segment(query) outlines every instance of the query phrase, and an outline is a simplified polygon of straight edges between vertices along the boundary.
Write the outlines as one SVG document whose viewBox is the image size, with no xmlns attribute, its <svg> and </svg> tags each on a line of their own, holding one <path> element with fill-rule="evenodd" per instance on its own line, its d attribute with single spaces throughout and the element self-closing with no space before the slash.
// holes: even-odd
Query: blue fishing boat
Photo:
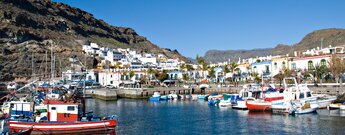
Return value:
<svg viewBox="0 0 345 135">
<path fill-rule="evenodd" d="M 152 101 L 159 101 L 161 96 L 160 97 L 160 93 L 158 92 L 154 92 L 154 93 L 150 98 L 149 100 Z"/>
<path fill-rule="evenodd" d="M 162 96 L 160 96 L 160 100 L 168 100 L 168 96 L 166 95 Z"/>
</svg>

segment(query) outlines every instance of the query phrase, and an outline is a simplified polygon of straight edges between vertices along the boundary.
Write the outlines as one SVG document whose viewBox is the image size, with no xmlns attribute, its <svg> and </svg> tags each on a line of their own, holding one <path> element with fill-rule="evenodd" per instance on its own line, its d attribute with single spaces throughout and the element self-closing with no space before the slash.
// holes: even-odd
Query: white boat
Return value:
<svg viewBox="0 0 345 135">
<path fill-rule="evenodd" d="M 291 108 L 292 107 L 289 113 L 292 114 L 304 114 L 316 112 L 316 110 L 318 107 L 318 105 L 316 104 L 312 104 L 309 102 L 302 103 L 300 102 L 293 102 L 290 104 L 292 104 Z"/>
<path fill-rule="evenodd" d="M 178 98 L 178 96 L 173 90 L 168 96 L 169 99 L 172 100 L 177 100 Z"/>
<path fill-rule="evenodd" d="M 14 90 L 19 88 L 18 84 L 14 82 L 9 82 L 7 86 L 7 90 Z"/>
<path fill-rule="evenodd" d="M 328 110 L 333 110 L 337 109 L 341 110 L 345 110 L 345 102 L 343 103 L 337 103 L 329 104 L 327 107 Z"/>
<path fill-rule="evenodd" d="M 234 106 L 231 107 L 235 109 L 246 110 L 247 108 L 246 103 L 247 101 L 248 100 L 244 101 L 246 100 L 238 100 Z"/>
<path fill-rule="evenodd" d="M 292 107 L 292 102 L 297 102 L 306 103 L 306 102 L 310 103 L 313 107 L 317 105 L 318 108 L 325 108 L 337 98 L 333 96 L 321 95 L 313 95 L 309 88 L 306 85 L 302 84 L 297 84 L 297 83 L 296 79 L 292 77 L 287 77 L 289 78 L 284 78 L 284 85 L 285 89 L 283 93 L 284 94 L 284 98 L 283 100 L 273 101 L 271 106 L 273 113 L 288 113 L 291 111 Z M 306 111 L 309 111 L 313 109 L 310 109 Z M 290 83 L 290 84 L 287 83 L 291 82 Z"/>
<path fill-rule="evenodd" d="M 317 108 L 327 108 L 327 106 L 334 102 L 337 98 L 336 96 L 319 95 L 318 95 L 314 95 L 317 97 L 316 101 L 313 102 L 315 102 L 320 106 Z"/>
</svg>

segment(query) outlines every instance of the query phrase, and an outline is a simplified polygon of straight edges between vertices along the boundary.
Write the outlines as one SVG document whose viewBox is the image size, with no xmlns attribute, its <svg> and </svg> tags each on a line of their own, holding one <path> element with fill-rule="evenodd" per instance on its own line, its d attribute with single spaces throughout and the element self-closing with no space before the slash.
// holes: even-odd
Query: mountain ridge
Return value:
<svg viewBox="0 0 345 135">
<path fill-rule="evenodd" d="M 330 28 L 326 29 L 322 29 L 311 32 L 306 35 L 297 43 L 292 45 L 280 44 L 277 45 L 273 48 L 264 48 L 244 50 L 210 50 L 205 53 L 204 57 L 207 62 L 221 62 L 228 61 L 230 58 L 231 62 L 233 60 L 237 61 L 240 57 L 242 59 L 244 58 L 248 58 L 260 56 L 274 55 L 278 55 L 293 54 L 294 51 L 304 51 L 321 46 L 321 39 L 323 39 L 322 44 L 323 42 L 323 47 L 328 47 L 328 45 L 337 46 L 341 45 L 345 45 L 345 29 L 339 28 Z"/>
<path fill-rule="evenodd" d="M 52 47 L 61 67 L 67 66 L 67 57 L 77 57 L 82 60 L 84 56 L 81 45 L 88 42 L 98 43 L 100 46 L 112 48 L 131 48 L 139 51 L 158 54 L 159 53 L 164 54 L 170 58 L 177 58 L 188 63 L 188 59 L 180 54 L 177 50 L 165 49 L 158 46 L 152 43 L 145 37 L 138 35 L 133 28 L 113 26 L 100 19 L 96 19 L 92 14 L 77 8 L 72 7 L 66 4 L 59 2 L 53 2 L 50 0 L 0 0 L 0 64 L 0 80 L 13 80 L 14 78 L 27 77 L 31 76 L 28 72 L 31 68 L 30 60 L 34 59 L 36 63 L 35 68 L 39 68 L 45 61 L 50 62 L 51 59 L 44 60 L 46 50 L 50 51 Z M 95 63 L 87 63 L 87 67 L 91 68 Z M 93 57 L 86 57 L 87 61 L 92 61 Z M 30 55 L 34 55 L 31 59 Z"/>
</svg>

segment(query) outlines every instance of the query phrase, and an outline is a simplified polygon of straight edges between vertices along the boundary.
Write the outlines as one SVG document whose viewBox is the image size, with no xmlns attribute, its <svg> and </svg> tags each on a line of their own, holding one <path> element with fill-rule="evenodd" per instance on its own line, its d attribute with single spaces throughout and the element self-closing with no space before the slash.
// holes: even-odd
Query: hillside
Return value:
<svg viewBox="0 0 345 135">
<path fill-rule="evenodd" d="M 50 57 L 44 61 L 46 49 L 50 52 L 50 47 L 53 43 L 53 48 L 58 66 L 61 70 L 68 65 L 68 57 L 75 56 L 81 59 L 84 58 L 81 49 L 81 44 L 88 42 L 96 42 L 102 46 L 114 48 L 118 47 L 125 48 L 132 48 L 139 51 L 164 54 L 171 58 L 178 58 L 187 62 L 187 58 L 180 55 L 177 50 L 163 49 L 152 43 L 144 37 L 139 35 L 131 28 L 112 26 L 102 20 L 94 18 L 92 14 L 86 12 L 80 9 L 72 7 L 66 4 L 55 2 L 48 0 L 0 0 L 0 80 L 4 81 L 13 79 L 19 77 L 27 77 L 31 75 L 31 58 L 33 54 L 35 58 L 34 65 L 40 73 L 47 62 L 50 63 Z M 87 63 L 88 67 L 92 67 L 93 63 Z M 88 57 L 86 59 L 92 61 L 92 58 Z"/>
<path fill-rule="evenodd" d="M 317 30 L 310 33 L 305 36 L 300 42 L 293 45 L 289 45 L 279 44 L 274 48 L 257 49 L 249 50 L 210 50 L 206 52 L 204 58 L 209 62 L 219 62 L 228 61 L 229 59 L 237 61 L 239 57 L 240 58 L 247 58 L 259 56 L 274 55 L 278 55 L 291 54 L 295 51 L 304 51 L 321 46 L 321 39 L 323 39 L 323 47 L 329 46 L 330 45 L 334 46 L 345 45 L 345 29 L 337 29 L 333 28 L 331 29 L 327 29 Z"/>
</svg>

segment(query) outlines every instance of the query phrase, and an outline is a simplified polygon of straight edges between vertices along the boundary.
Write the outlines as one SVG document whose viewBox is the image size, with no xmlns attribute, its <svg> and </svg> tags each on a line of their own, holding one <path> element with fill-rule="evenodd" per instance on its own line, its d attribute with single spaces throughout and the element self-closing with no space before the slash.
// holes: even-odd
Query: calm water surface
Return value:
<svg viewBox="0 0 345 135">
<path fill-rule="evenodd" d="M 100 116 L 115 114 L 119 115 L 119 121 L 116 132 L 117 135 L 148 134 L 232 134 L 345 134 L 345 117 L 321 115 L 322 114 L 308 114 L 296 116 L 280 115 L 273 115 L 269 113 L 253 113 L 246 111 L 236 110 L 229 108 L 220 108 L 207 105 L 207 102 L 201 100 L 197 101 L 175 101 L 151 102 L 146 100 L 120 99 L 116 101 L 104 101 L 96 99 L 87 99 L 87 109 L 93 111 Z"/>
</svg>

